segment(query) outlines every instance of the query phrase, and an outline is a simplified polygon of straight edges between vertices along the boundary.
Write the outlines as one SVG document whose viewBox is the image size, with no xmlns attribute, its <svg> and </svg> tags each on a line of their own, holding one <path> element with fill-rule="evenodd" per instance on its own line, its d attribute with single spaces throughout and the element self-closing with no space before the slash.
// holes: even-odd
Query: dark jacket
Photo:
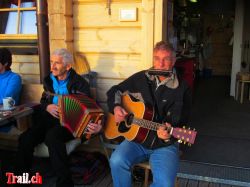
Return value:
<svg viewBox="0 0 250 187">
<path fill-rule="evenodd" d="M 191 91 L 185 81 L 179 79 L 179 86 L 175 89 L 169 88 L 164 85 L 159 86 L 156 90 L 156 85 L 155 81 L 151 81 L 146 75 L 144 70 L 133 75 L 118 85 L 112 87 L 107 93 L 108 99 L 107 104 L 108 102 L 109 111 L 113 113 L 113 110 L 115 106 L 115 94 L 118 90 L 122 92 L 128 91 L 131 93 L 141 93 L 143 99 L 145 104 L 153 106 L 155 112 L 153 121 L 160 123 L 169 122 L 173 127 L 186 125 L 188 122 L 191 109 L 191 105 L 192 101 L 191 96 Z M 155 131 L 150 131 L 149 135 L 148 135 L 146 140 L 143 144 L 145 147 L 154 149 L 159 147 L 166 146 L 171 144 L 176 140 L 172 139 L 170 142 L 166 143 L 162 140 L 158 138 Z"/>
<path fill-rule="evenodd" d="M 72 69 L 70 70 L 69 81 L 67 85 L 67 88 L 69 92 L 69 94 L 72 94 L 83 93 L 89 96 L 90 94 L 90 88 L 88 83 L 84 78 L 79 75 Z M 47 105 L 52 104 L 53 98 L 54 97 L 50 95 L 46 92 L 56 93 L 55 92 L 53 88 L 53 82 L 49 75 L 44 80 L 43 87 L 44 85 L 44 91 L 42 95 L 42 97 L 40 101 L 42 110 L 46 110 L 47 106 Z"/>
</svg>

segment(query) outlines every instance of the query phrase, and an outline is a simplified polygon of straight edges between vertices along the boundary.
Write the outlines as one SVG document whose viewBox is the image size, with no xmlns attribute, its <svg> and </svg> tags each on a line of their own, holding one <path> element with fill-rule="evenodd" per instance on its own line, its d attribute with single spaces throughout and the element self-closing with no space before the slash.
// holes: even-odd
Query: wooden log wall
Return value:
<svg viewBox="0 0 250 187">
<path fill-rule="evenodd" d="M 13 71 L 21 75 L 23 84 L 24 83 L 40 83 L 40 73 L 39 60 L 38 55 L 14 55 L 13 54 L 12 59 L 13 62 L 11 67 Z"/>
<path fill-rule="evenodd" d="M 74 43 L 74 51 L 85 56 L 89 64 L 92 71 L 96 71 L 98 74 L 97 87 L 97 99 L 105 108 L 106 96 L 106 92 L 112 85 L 117 84 L 134 73 L 141 70 L 146 69 L 152 66 L 152 51 L 155 40 L 160 40 L 162 34 L 159 25 L 155 24 L 158 29 L 154 29 L 154 22 L 158 21 L 161 23 L 162 16 L 156 15 L 154 6 L 157 4 L 157 9 L 160 15 L 163 11 L 159 11 L 162 7 L 162 0 L 111 0 L 110 9 L 111 14 L 109 14 L 109 6 L 107 0 L 73 0 L 73 21 Z M 119 18 L 120 9 L 127 9 L 129 8 L 136 8 L 137 12 L 137 21 L 121 21 Z M 156 30 L 156 35 L 153 31 Z"/>
<path fill-rule="evenodd" d="M 51 52 L 58 48 L 66 48 L 72 52 L 74 51 L 73 48 L 73 21 L 72 4 L 72 0 L 47 0 L 48 4 L 48 12 L 49 28 L 50 46 L 50 50 Z"/>
</svg>

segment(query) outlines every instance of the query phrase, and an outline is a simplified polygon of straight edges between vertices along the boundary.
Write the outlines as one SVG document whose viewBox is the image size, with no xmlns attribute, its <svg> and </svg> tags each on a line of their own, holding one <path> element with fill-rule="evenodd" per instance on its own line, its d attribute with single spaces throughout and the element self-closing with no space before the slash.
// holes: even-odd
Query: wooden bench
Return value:
<svg viewBox="0 0 250 187">
<path fill-rule="evenodd" d="M 35 107 L 40 105 L 40 99 L 43 92 L 43 85 L 41 84 L 23 84 L 22 87 L 20 99 L 20 105 L 24 105 L 30 107 Z M 28 129 L 28 128 L 32 123 L 31 118 L 27 118 L 20 121 L 17 121 L 17 126 L 19 130 L 24 131 Z"/>
<path fill-rule="evenodd" d="M 39 104 L 40 102 L 41 96 L 43 92 L 43 85 L 41 84 L 23 84 L 22 87 L 20 103 L 22 104 L 33 103 Z"/>
<path fill-rule="evenodd" d="M 22 87 L 21 97 L 20 104 L 24 104 L 24 105 L 32 107 L 36 107 L 40 105 L 40 100 L 44 89 L 42 84 L 23 84 Z M 49 155 L 47 146 L 43 143 L 35 147 L 34 156 L 43 157 L 48 157 Z M 81 140 L 74 140 L 66 143 L 67 151 L 68 153 L 72 152 L 72 151 L 75 147 L 81 143 Z M 28 121 L 18 122 L 18 129 L 22 131 L 28 130 L 27 129 L 28 127 L 32 125 L 32 121 L 29 119 Z"/>
<path fill-rule="evenodd" d="M 30 116 L 28 117 L 24 117 L 20 119 L 17 120 L 17 128 L 14 129 L 16 130 L 9 132 L 11 133 L 0 132 L 0 148 L 8 150 L 16 150 L 18 145 L 18 138 L 21 133 L 28 129 L 28 127 L 32 125 L 32 117 Z M 40 101 L 43 91 L 43 85 L 41 84 L 23 84 L 22 87 L 20 98 L 20 105 L 23 105 L 35 108 L 40 105 Z M 90 91 L 93 98 L 96 98 L 96 83 L 97 73 L 95 72 L 90 72 L 90 73 L 83 75 L 82 75 L 90 84 Z M 47 146 L 43 145 L 41 145 L 36 148 L 35 147 L 35 151 L 34 155 L 43 157 L 47 157 L 48 153 Z M 68 152 L 71 152 L 75 147 L 81 143 L 81 142 L 80 138 L 79 140 L 72 142 L 74 143 L 66 144 L 66 145 Z"/>
<path fill-rule="evenodd" d="M 24 91 L 25 91 L 23 96 L 22 94 L 22 99 L 20 99 L 26 103 L 30 103 L 32 105 L 38 103 L 40 103 L 40 99 L 43 91 L 43 87 L 41 84 L 35 85 L 37 84 L 31 84 L 23 87 Z M 90 86 L 90 93 L 92 97 L 92 98 L 96 99 L 96 81 L 97 73 L 95 72 L 90 72 L 89 74 L 81 75 L 89 82 Z M 48 149 L 46 145 L 43 143 L 35 147 L 34 154 L 34 156 L 43 157 L 48 157 L 49 155 Z M 79 138 L 74 138 L 76 139 L 71 140 L 66 143 L 66 149 L 68 154 L 70 154 L 75 148 L 81 144 L 81 139 Z"/>
</svg>

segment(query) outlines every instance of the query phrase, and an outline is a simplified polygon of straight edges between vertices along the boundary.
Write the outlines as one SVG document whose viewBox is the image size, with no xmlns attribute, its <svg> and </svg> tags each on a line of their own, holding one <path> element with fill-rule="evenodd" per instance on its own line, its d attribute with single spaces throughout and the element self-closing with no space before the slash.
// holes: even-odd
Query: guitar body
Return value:
<svg viewBox="0 0 250 187">
<path fill-rule="evenodd" d="M 134 141 L 139 143 L 143 143 L 148 135 L 149 131 L 149 129 L 144 128 L 132 123 L 132 124 L 128 125 L 125 121 L 123 122 L 117 123 L 116 124 L 115 119 L 113 114 L 109 113 L 106 124 L 105 123 L 104 132 L 105 136 L 109 139 L 113 139 L 122 136 L 128 140 L 130 141 Z M 151 121 L 153 117 L 153 112 L 152 108 L 145 105 L 144 103 L 140 102 L 133 102 L 129 95 L 125 95 L 123 96 L 122 97 L 122 105 L 125 110 L 129 113 L 131 113 L 137 118 L 149 120 Z"/>
</svg>

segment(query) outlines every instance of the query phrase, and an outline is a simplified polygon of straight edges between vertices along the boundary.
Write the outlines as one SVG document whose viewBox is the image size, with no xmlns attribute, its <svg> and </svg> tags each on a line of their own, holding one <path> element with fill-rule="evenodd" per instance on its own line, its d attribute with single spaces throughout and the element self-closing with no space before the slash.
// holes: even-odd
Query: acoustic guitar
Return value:
<svg viewBox="0 0 250 187">
<path fill-rule="evenodd" d="M 125 138 L 130 141 L 134 141 L 138 143 L 143 143 L 146 139 L 150 130 L 157 131 L 158 127 L 165 125 L 160 123 L 152 122 L 154 112 L 153 111 L 151 106 L 147 106 L 143 103 L 139 101 L 133 101 L 129 95 L 122 95 L 122 105 L 125 110 L 129 113 L 124 121 L 117 123 L 115 121 L 114 115 L 109 112 L 107 120 L 104 130 L 105 137 L 108 139 L 114 139 L 121 136 Z M 167 131 L 174 137 L 179 140 L 177 141 L 184 144 L 188 143 L 190 145 L 194 143 L 196 136 L 197 132 L 194 130 L 186 129 L 184 126 L 183 128 L 167 127 Z"/>
</svg>

